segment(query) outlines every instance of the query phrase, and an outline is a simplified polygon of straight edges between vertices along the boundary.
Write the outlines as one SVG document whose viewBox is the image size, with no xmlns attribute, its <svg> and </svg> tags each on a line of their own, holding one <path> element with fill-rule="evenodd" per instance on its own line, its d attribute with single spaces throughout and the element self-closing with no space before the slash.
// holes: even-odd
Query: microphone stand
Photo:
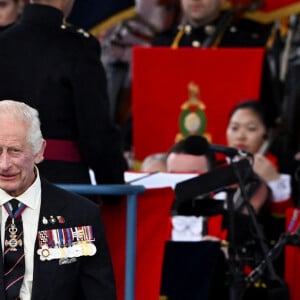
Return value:
<svg viewBox="0 0 300 300">
<path fill-rule="evenodd" d="M 229 300 L 237 300 L 241 299 L 242 292 L 241 290 L 241 286 L 243 274 L 242 270 L 238 266 L 236 249 L 235 230 L 235 222 L 234 211 L 235 213 L 234 204 L 234 200 L 235 189 L 228 189 L 227 192 L 228 195 L 227 200 L 227 208 L 229 212 L 228 236 L 229 243 L 228 248 L 228 255 L 229 253 L 228 261 L 228 265 L 229 287 Z"/>
<path fill-rule="evenodd" d="M 249 198 L 246 191 L 246 183 L 254 179 L 257 180 L 257 177 L 252 170 L 252 166 L 249 161 L 249 155 L 242 153 L 242 159 L 234 162 L 234 158 L 237 154 L 234 155 L 230 156 L 231 162 L 232 163 L 225 167 L 221 167 L 215 170 L 177 184 L 175 188 L 176 201 L 183 202 L 196 197 L 200 194 L 206 194 L 215 191 L 224 190 L 224 186 L 230 187 L 233 184 L 238 184 L 241 192 L 242 204 L 247 208 L 251 222 L 254 227 L 264 259 L 264 264 L 267 269 L 268 270 L 272 280 L 278 280 L 279 278 L 275 271 L 269 255 L 269 248 L 266 244 L 264 235 L 260 226 L 258 223 L 254 210 L 248 198 Z M 247 283 L 245 274 L 241 268 L 241 262 L 237 260 L 237 257 L 235 243 L 235 226 L 234 213 L 235 213 L 233 197 L 233 191 L 229 191 L 228 203 L 229 227 L 228 233 L 229 245 L 229 280 L 230 278 L 229 290 L 230 300 L 240 300 L 243 292 L 241 288 L 246 288 Z M 253 176 L 255 175 L 256 179 Z"/>
<path fill-rule="evenodd" d="M 289 243 L 289 238 L 293 238 L 293 236 L 289 237 L 287 234 L 283 233 L 280 237 L 277 242 L 272 249 L 271 248 L 267 254 L 267 258 L 271 261 L 272 261 L 277 258 L 283 249 L 284 246 L 288 243 Z M 267 260 L 263 259 L 258 266 L 254 268 L 252 272 L 246 277 L 246 282 L 253 283 L 259 279 L 263 274 L 264 271 L 267 266 Z M 277 276 L 279 278 L 275 278 L 280 282 L 283 283 L 283 280 Z"/>
<path fill-rule="evenodd" d="M 261 250 L 264 258 L 263 263 L 264 268 L 266 267 L 269 273 L 271 280 L 280 280 L 280 277 L 276 273 L 270 257 L 270 251 L 268 247 L 264 241 L 265 239 L 263 232 L 257 221 L 254 209 L 250 203 L 249 198 L 246 192 L 245 183 L 248 177 L 252 170 L 252 166 L 250 165 L 247 173 L 243 178 L 238 168 L 233 163 L 235 173 L 238 180 L 239 185 L 241 192 L 243 202 L 248 211 L 252 224 L 256 232 Z M 236 286 L 233 286 L 230 290 L 230 296 L 231 296 L 230 300 L 240 299 L 241 294 L 236 290 Z M 257 280 L 264 272 L 257 272 L 258 277 L 256 276 L 253 282 Z M 230 214 L 233 214 L 235 212 L 230 211 Z M 244 282 L 247 283 L 247 277 Z"/>
<path fill-rule="evenodd" d="M 240 188 L 239 190 L 234 189 L 230 188 L 228 190 L 227 205 L 227 209 L 229 214 L 228 235 L 229 244 L 228 249 L 228 261 L 229 289 L 229 300 L 238 300 L 242 299 L 243 290 L 246 286 L 243 270 L 241 268 L 240 263 L 237 259 L 238 255 L 236 250 L 235 225 L 235 197 L 237 192 L 241 192 L 242 196 L 243 202 L 248 202 L 248 198 L 245 187 L 245 184 L 249 178 L 252 173 L 252 166 L 251 164 L 241 173 L 240 169 L 234 161 L 235 154 L 227 157 L 231 158 L 230 159 L 230 164 L 233 168 L 233 173 L 234 173 Z M 243 159 L 247 159 L 247 154 L 241 151 L 240 156 Z M 253 209 L 249 214 L 252 215 L 253 213 L 253 221 L 256 225 L 256 220 Z M 242 173 L 245 176 L 242 179 Z"/>
</svg>

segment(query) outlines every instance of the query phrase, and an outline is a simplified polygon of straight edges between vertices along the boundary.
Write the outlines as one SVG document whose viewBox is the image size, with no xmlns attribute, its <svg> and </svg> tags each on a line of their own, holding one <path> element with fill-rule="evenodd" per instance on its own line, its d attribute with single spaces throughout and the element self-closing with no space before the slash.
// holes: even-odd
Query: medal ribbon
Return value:
<svg viewBox="0 0 300 300">
<path fill-rule="evenodd" d="M 93 241 L 95 240 L 93 234 L 92 226 L 90 224 L 89 226 L 85 226 L 86 236 L 87 234 L 87 240 L 89 241 Z"/>
<path fill-rule="evenodd" d="M 9 216 L 13 219 L 15 219 L 21 216 L 21 215 L 26 208 L 26 205 L 20 202 L 21 204 L 18 208 L 14 214 L 13 213 L 8 203 L 8 202 L 4 204 L 5 209 Z"/>
<path fill-rule="evenodd" d="M 72 235 L 71 230 L 72 229 L 68 228 L 63 229 L 65 230 L 67 238 L 67 243 L 68 247 L 72 246 Z"/>
<path fill-rule="evenodd" d="M 57 233 L 59 241 L 60 248 L 64 248 L 65 244 L 64 234 L 63 229 L 57 229 Z"/>
</svg>

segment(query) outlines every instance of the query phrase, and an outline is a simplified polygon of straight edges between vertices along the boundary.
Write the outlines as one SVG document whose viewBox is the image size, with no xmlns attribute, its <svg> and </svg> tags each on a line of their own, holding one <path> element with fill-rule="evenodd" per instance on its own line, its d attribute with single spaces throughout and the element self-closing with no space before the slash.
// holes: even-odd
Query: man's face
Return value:
<svg viewBox="0 0 300 300">
<path fill-rule="evenodd" d="M 21 5 L 17 2 L 13 0 L 0 0 L 0 26 L 5 26 L 14 23 L 17 19 L 20 13 L 21 9 Z"/>
<path fill-rule="evenodd" d="M 15 197 L 21 194 L 31 186 L 35 178 L 34 166 L 41 161 L 44 150 L 44 144 L 40 151 L 36 154 L 33 153 L 32 146 L 27 140 L 28 126 L 23 120 L 19 120 L 11 116 L 5 115 L 1 115 L 0 120 L 0 188 L 4 190 L 13 197 Z"/>
<path fill-rule="evenodd" d="M 203 25 L 209 22 L 214 20 L 219 14 L 223 0 L 181 0 L 181 6 L 183 11 L 183 15 L 186 20 L 192 25 Z"/>
<path fill-rule="evenodd" d="M 167 162 L 167 172 L 176 173 L 205 173 L 209 171 L 208 161 L 207 160 L 206 156 L 202 155 L 193 155 L 182 153 L 171 153 L 168 155 Z"/>
</svg>

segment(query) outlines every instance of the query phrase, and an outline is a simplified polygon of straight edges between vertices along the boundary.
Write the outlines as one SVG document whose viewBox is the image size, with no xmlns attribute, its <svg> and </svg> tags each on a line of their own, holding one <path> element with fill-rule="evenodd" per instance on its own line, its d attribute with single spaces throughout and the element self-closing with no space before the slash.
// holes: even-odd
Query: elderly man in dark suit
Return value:
<svg viewBox="0 0 300 300">
<path fill-rule="evenodd" d="M 120 132 L 110 118 L 105 74 L 100 59 L 100 51 L 99 42 L 87 32 L 64 22 L 73 6 L 74 0 L 32 0 L 25 7 L 19 22 L 1 35 L 0 42 L 0 99 L 16 99 L 24 102 L 37 109 L 41 117 L 43 135 L 47 142 L 48 146 L 45 153 L 45 159 L 40 166 L 40 171 L 48 180 L 61 183 L 90 183 L 89 168 L 94 171 L 97 183 L 123 183 L 123 172 L 126 168 L 126 163 L 122 153 Z"/>
<path fill-rule="evenodd" d="M 0 250 L 2 259 L 0 259 L 0 299 L 65 300 L 88 300 L 95 299 L 116 300 L 115 285 L 111 261 L 98 206 L 90 200 L 61 189 L 40 177 L 38 169 L 36 165 L 42 161 L 46 144 L 41 133 L 38 112 L 34 109 L 22 102 L 3 99 L 0 103 L 0 201 L 1 245 Z"/>
</svg>

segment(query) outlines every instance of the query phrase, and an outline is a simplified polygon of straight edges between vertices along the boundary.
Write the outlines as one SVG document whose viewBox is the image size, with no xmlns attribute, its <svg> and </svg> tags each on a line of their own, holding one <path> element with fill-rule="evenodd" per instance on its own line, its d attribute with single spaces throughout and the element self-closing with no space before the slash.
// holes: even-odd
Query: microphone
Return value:
<svg viewBox="0 0 300 300">
<path fill-rule="evenodd" d="M 187 137 L 185 141 L 185 145 L 187 152 L 187 153 L 195 155 L 203 155 L 209 152 L 210 151 L 221 153 L 230 158 L 237 156 L 244 157 L 253 157 L 253 155 L 249 152 L 231 147 L 228 147 L 220 145 L 215 144 L 211 144 L 202 136 L 197 135 L 194 135 Z"/>
<path fill-rule="evenodd" d="M 253 155 L 249 152 L 239 149 L 234 148 L 232 147 L 228 147 L 215 144 L 209 144 L 209 147 L 212 151 L 221 153 L 225 155 L 226 156 L 231 157 L 231 158 L 236 156 L 245 157 L 253 157 Z"/>
</svg>

